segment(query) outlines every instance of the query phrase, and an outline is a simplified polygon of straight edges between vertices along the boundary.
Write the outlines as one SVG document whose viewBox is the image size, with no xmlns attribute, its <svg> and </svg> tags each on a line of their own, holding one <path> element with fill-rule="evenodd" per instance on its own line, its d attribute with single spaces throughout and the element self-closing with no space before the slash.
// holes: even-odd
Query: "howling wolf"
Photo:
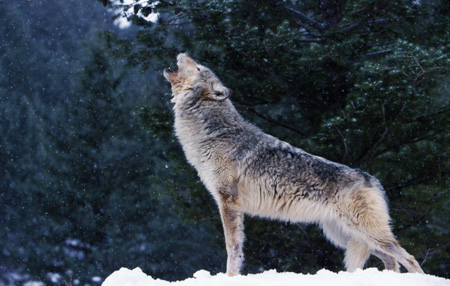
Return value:
<svg viewBox="0 0 450 286">
<path fill-rule="evenodd" d="M 177 56 L 178 71 L 164 70 L 164 76 L 171 84 L 175 117 L 175 131 L 190 164 L 194 166 L 202 181 L 217 203 L 223 225 L 228 256 L 226 273 L 231 276 L 238 275 L 243 262 L 243 252 L 244 232 L 243 219 L 245 213 L 268 218 L 297 222 L 316 223 L 321 226 L 326 237 L 335 245 L 345 249 L 345 265 L 348 272 L 363 267 L 369 256 L 373 254 L 381 259 L 387 269 L 399 271 L 399 262 L 410 272 L 423 272 L 416 259 L 402 248 L 394 237 L 389 224 L 390 218 L 383 188 L 377 179 L 362 171 L 315 156 L 265 133 L 242 118 L 229 99 L 231 92 L 210 69 L 197 63 L 187 53 L 182 53 Z"/>
</svg>

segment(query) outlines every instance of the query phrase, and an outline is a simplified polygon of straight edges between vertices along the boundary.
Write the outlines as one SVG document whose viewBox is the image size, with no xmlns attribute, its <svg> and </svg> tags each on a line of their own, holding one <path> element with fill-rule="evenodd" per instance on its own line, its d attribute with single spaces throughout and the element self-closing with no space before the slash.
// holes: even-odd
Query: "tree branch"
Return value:
<svg viewBox="0 0 450 286">
<path fill-rule="evenodd" d="M 367 25 L 371 26 L 383 24 L 388 22 L 388 20 L 383 18 L 379 18 L 381 19 L 375 19 L 367 21 L 363 21 L 356 23 L 350 24 L 342 28 L 343 33 L 344 32 L 347 32 L 352 30 L 362 25 Z"/>
<path fill-rule="evenodd" d="M 299 19 L 320 31 L 323 31 L 326 27 L 327 26 L 323 23 L 320 23 L 308 17 L 308 16 L 301 12 L 292 8 L 284 6 L 284 10 L 285 9 L 292 14 L 297 16 Z"/>
<path fill-rule="evenodd" d="M 377 58 L 393 53 L 393 51 L 392 49 L 388 49 L 386 50 L 378 51 L 370 53 L 368 53 L 364 55 L 362 55 L 357 59 L 353 62 L 360 62 L 368 60 Z"/>
<path fill-rule="evenodd" d="M 434 116 L 435 116 L 439 115 L 443 113 L 450 112 L 450 107 L 443 109 L 437 111 L 433 113 L 431 113 L 423 114 L 415 118 L 415 120 L 407 121 L 407 123 L 409 123 L 417 121 L 428 121 L 434 118 Z"/>
<path fill-rule="evenodd" d="M 310 42 L 321 43 L 325 41 L 321 38 L 301 38 L 296 40 L 299 42 Z"/>
<path fill-rule="evenodd" d="M 337 132 L 338 132 L 342 139 L 343 144 L 345 149 L 345 151 L 342 161 L 343 164 L 345 164 L 347 156 L 349 152 L 347 143 L 346 143 L 344 135 L 342 133 L 339 128 L 336 127 Z"/>
<path fill-rule="evenodd" d="M 406 229 L 412 226 L 415 226 L 427 216 L 427 215 L 432 211 L 428 210 L 427 211 L 418 217 L 416 218 L 411 222 L 407 224 L 402 226 L 395 229 L 394 232 L 398 232 L 404 229 Z"/>
<path fill-rule="evenodd" d="M 261 118 L 269 122 L 277 125 L 292 131 L 297 133 L 301 135 L 305 135 L 308 133 L 303 130 L 298 129 L 287 124 L 274 119 L 255 110 L 254 108 L 246 106 L 246 109 Z"/>
<path fill-rule="evenodd" d="M 385 111 L 385 104 L 384 102 L 381 106 L 383 119 L 384 126 L 384 130 L 383 131 L 379 136 L 378 140 L 376 141 L 364 151 L 354 163 L 354 164 L 359 165 L 369 157 L 370 158 L 374 158 L 374 153 L 370 156 L 369 156 L 373 149 L 374 150 L 385 138 L 386 134 L 387 134 L 389 129 L 387 125 Z"/>
<path fill-rule="evenodd" d="M 420 262 L 420 266 L 424 267 L 423 266 L 429 257 L 431 257 L 447 248 L 448 247 L 450 246 L 450 243 L 448 243 L 437 249 L 429 248 L 425 254 L 421 263 Z"/>
<path fill-rule="evenodd" d="M 428 139 L 445 131 L 447 130 L 445 129 L 434 132 L 434 133 L 431 134 L 409 140 L 404 140 L 404 141 L 399 143 L 399 144 L 389 146 L 375 153 L 372 157 L 373 158 L 392 150 L 408 144 L 416 143 L 420 141 Z"/>
<path fill-rule="evenodd" d="M 418 184 L 424 183 L 433 179 L 435 179 L 433 177 L 427 178 L 423 178 L 423 176 L 418 176 L 413 178 L 398 184 L 398 185 L 391 188 L 386 191 L 391 192 L 393 192 L 413 185 Z M 445 176 L 450 174 L 450 171 L 446 172 L 441 173 L 441 176 Z"/>
</svg>

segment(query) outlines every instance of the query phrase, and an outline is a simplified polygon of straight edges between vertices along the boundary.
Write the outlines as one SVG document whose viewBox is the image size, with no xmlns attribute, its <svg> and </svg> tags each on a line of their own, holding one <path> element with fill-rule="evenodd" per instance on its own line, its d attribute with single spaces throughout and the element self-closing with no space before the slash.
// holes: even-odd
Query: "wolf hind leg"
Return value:
<svg viewBox="0 0 450 286">
<path fill-rule="evenodd" d="M 399 264 L 397 260 L 392 256 L 378 250 L 372 248 L 366 243 L 362 241 L 353 239 L 348 242 L 345 257 L 345 262 L 347 271 L 352 272 L 358 268 L 363 268 L 371 254 L 383 261 L 385 269 L 394 271 L 399 273 Z"/>
<path fill-rule="evenodd" d="M 397 261 L 405 267 L 410 272 L 424 273 L 415 258 L 404 250 L 394 237 L 389 224 L 389 217 L 387 204 L 383 196 L 381 189 L 374 187 L 372 188 L 359 188 L 350 194 L 346 202 L 347 212 L 348 216 L 346 222 L 352 237 L 355 237 L 369 245 L 372 253 L 381 258 L 388 268 L 398 269 Z"/>
<path fill-rule="evenodd" d="M 346 250 L 349 239 L 350 238 L 348 234 L 345 234 L 342 228 L 339 223 L 335 220 L 330 220 L 332 221 L 325 221 L 321 222 L 321 226 L 325 236 L 331 242 L 335 245 Z"/>
<path fill-rule="evenodd" d="M 347 271 L 353 272 L 357 269 L 363 269 L 371 253 L 371 250 L 367 244 L 362 241 L 357 240 L 353 238 L 348 242 L 344 260 Z"/>
<path fill-rule="evenodd" d="M 397 260 L 393 257 L 389 255 L 378 250 L 372 250 L 372 254 L 377 257 L 384 262 L 385 269 L 390 270 L 397 272 L 399 272 L 399 265 Z"/>
<path fill-rule="evenodd" d="M 384 254 L 388 256 L 392 257 L 395 262 L 397 261 L 406 268 L 408 272 L 419 273 L 424 273 L 416 259 L 411 255 L 403 248 L 400 245 L 396 239 L 392 237 L 393 238 L 381 239 L 374 239 L 375 252 Z M 394 265 L 394 271 L 396 266 L 398 271 L 398 265 Z"/>
<path fill-rule="evenodd" d="M 352 239 L 350 234 L 344 234 L 344 228 L 340 226 L 337 221 L 330 221 L 328 222 L 323 222 L 321 225 L 325 235 L 331 242 L 337 246 L 346 250 L 345 262 L 347 271 L 353 271 L 354 269 L 361 268 L 365 265 L 366 261 L 371 254 L 379 258 L 383 263 L 386 269 L 395 271 L 399 273 L 399 266 L 398 262 L 394 257 L 383 252 L 382 251 L 371 248 L 367 243 L 363 243 L 362 240 Z M 366 244 L 370 251 L 368 255 L 365 249 L 362 244 Z M 351 240 L 357 241 L 350 243 Z M 364 261 L 364 259 L 367 255 L 367 257 Z"/>
<path fill-rule="evenodd" d="M 336 221 L 329 221 L 327 222 L 322 222 L 322 228 L 326 237 L 333 243 L 337 246 L 342 248 L 346 250 L 344 260 L 347 271 L 352 272 L 359 268 L 363 269 L 364 266 L 371 253 L 371 250 L 367 244 L 357 239 L 352 238 L 350 234 L 345 232 L 343 227 Z"/>
</svg>

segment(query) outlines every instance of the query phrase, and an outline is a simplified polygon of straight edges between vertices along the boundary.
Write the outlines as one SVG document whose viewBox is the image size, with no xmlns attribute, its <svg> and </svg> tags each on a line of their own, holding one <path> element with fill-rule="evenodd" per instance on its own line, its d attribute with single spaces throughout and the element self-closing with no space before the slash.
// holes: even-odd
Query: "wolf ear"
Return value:
<svg viewBox="0 0 450 286">
<path fill-rule="evenodd" d="M 212 93 L 209 97 L 212 99 L 220 101 L 224 100 L 229 97 L 232 93 L 231 89 L 230 89 L 226 87 L 221 83 L 220 82 L 216 82 L 211 85 Z"/>
</svg>

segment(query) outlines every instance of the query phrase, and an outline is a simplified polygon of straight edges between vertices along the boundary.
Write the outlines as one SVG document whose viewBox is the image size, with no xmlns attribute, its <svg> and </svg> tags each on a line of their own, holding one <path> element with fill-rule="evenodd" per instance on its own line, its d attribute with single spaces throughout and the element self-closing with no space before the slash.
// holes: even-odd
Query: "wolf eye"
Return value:
<svg viewBox="0 0 450 286">
<path fill-rule="evenodd" d="M 197 70 L 200 71 L 200 68 L 197 67 Z"/>
</svg>

